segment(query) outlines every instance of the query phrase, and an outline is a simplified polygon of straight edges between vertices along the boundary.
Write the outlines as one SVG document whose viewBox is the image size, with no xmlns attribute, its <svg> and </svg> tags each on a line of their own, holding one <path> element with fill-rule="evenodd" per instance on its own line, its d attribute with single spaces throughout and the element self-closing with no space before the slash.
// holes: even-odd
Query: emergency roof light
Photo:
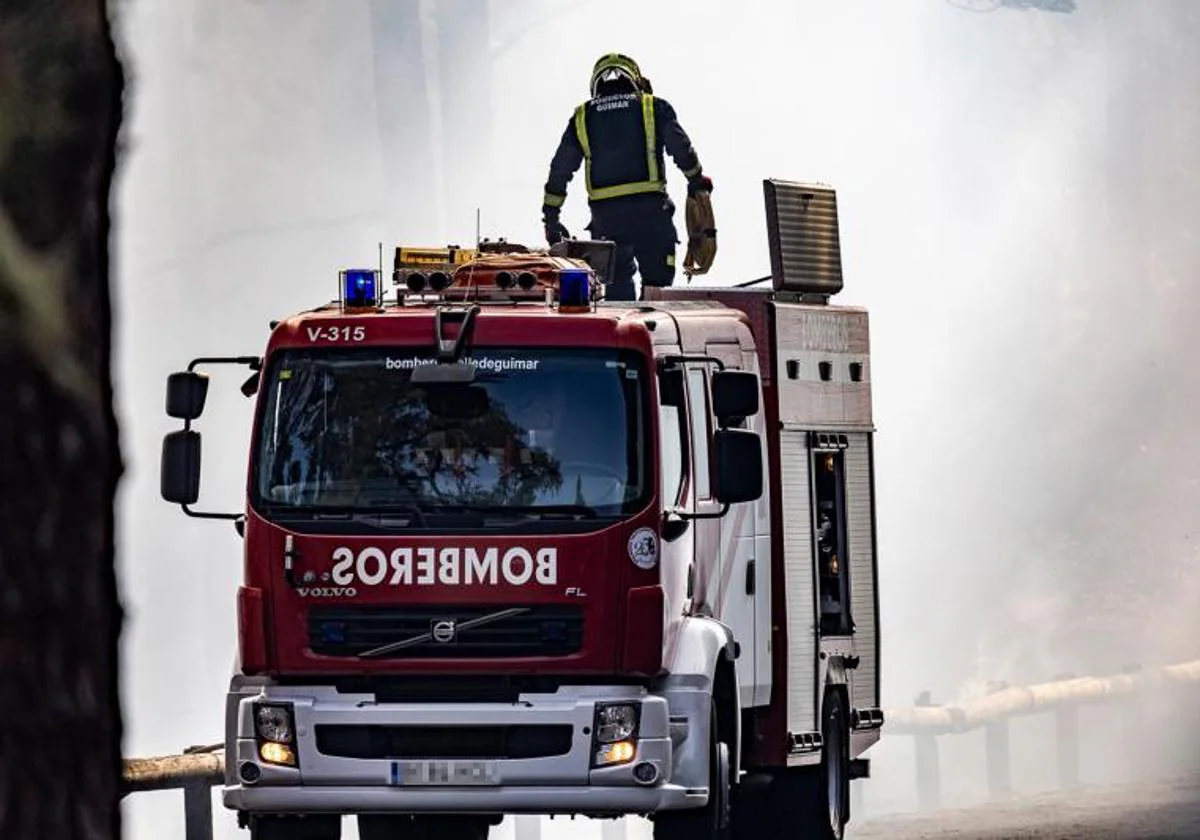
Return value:
<svg viewBox="0 0 1200 840">
<path fill-rule="evenodd" d="M 374 309 L 379 307 L 381 302 L 381 288 L 378 269 L 352 268 L 339 271 L 340 283 L 340 302 L 343 309 Z"/>
<path fill-rule="evenodd" d="M 561 269 L 558 276 L 558 295 L 560 311 L 585 311 L 590 308 L 591 298 L 590 292 L 591 278 L 591 273 L 587 268 Z"/>
</svg>

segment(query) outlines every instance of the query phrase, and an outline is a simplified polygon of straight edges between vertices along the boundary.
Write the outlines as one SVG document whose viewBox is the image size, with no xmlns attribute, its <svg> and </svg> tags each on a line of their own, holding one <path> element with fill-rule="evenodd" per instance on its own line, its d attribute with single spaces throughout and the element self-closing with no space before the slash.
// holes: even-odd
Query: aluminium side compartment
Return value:
<svg viewBox="0 0 1200 840">
<path fill-rule="evenodd" d="M 774 301 L 770 303 L 779 460 L 777 479 L 780 502 L 782 563 L 780 587 L 785 594 L 787 697 L 786 726 L 792 740 L 788 763 L 806 763 L 819 753 L 822 705 L 828 689 L 844 685 L 850 710 L 851 758 L 858 758 L 878 737 L 881 723 L 879 665 L 880 639 L 874 481 L 874 435 L 870 381 L 868 314 L 863 309 Z"/>
</svg>

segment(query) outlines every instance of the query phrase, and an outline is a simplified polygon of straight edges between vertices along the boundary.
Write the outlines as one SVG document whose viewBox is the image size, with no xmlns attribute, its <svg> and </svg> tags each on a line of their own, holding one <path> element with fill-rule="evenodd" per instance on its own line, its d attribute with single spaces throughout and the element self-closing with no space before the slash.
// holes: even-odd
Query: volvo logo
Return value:
<svg viewBox="0 0 1200 840">
<path fill-rule="evenodd" d="M 451 619 L 435 620 L 431 624 L 431 636 L 432 640 L 438 643 L 449 643 L 455 640 L 457 632 L 456 621 Z"/>
</svg>

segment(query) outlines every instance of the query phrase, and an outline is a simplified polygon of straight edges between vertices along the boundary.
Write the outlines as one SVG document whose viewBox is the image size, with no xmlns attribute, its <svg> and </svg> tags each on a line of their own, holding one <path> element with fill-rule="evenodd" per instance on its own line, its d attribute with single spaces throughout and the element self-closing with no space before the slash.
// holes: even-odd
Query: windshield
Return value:
<svg viewBox="0 0 1200 840">
<path fill-rule="evenodd" d="M 478 349 L 469 361 L 476 368 L 473 384 L 410 384 L 412 368 L 434 361 L 425 349 L 356 348 L 287 350 L 274 357 L 265 381 L 270 383 L 258 445 L 255 497 L 271 510 L 374 510 L 499 509 L 615 516 L 637 511 L 648 496 L 644 440 L 643 369 L 639 354 L 611 349 Z"/>
</svg>

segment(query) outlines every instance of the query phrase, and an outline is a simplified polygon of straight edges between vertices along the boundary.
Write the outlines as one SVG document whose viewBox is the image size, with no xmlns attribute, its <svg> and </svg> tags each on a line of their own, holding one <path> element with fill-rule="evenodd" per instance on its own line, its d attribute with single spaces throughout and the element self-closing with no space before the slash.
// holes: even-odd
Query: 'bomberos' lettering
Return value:
<svg viewBox="0 0 1200 840">
<path fill-rule="evenodd" d="M 332 582 L 339 586 L 359 585 L 364 586 L 494 585 L 503 584 L 515 586 L 538 585 L 553 585 L 557 583 L 557 549 L 552 547 L 531 550 L 521 547 L 476 549 L 472 547 L 411 547 L 397 548 L 387 552 L 377 547 L 367 547 L 356 553 L 348 547 L 338 547 L 333 552 Z"/>
</svg>

